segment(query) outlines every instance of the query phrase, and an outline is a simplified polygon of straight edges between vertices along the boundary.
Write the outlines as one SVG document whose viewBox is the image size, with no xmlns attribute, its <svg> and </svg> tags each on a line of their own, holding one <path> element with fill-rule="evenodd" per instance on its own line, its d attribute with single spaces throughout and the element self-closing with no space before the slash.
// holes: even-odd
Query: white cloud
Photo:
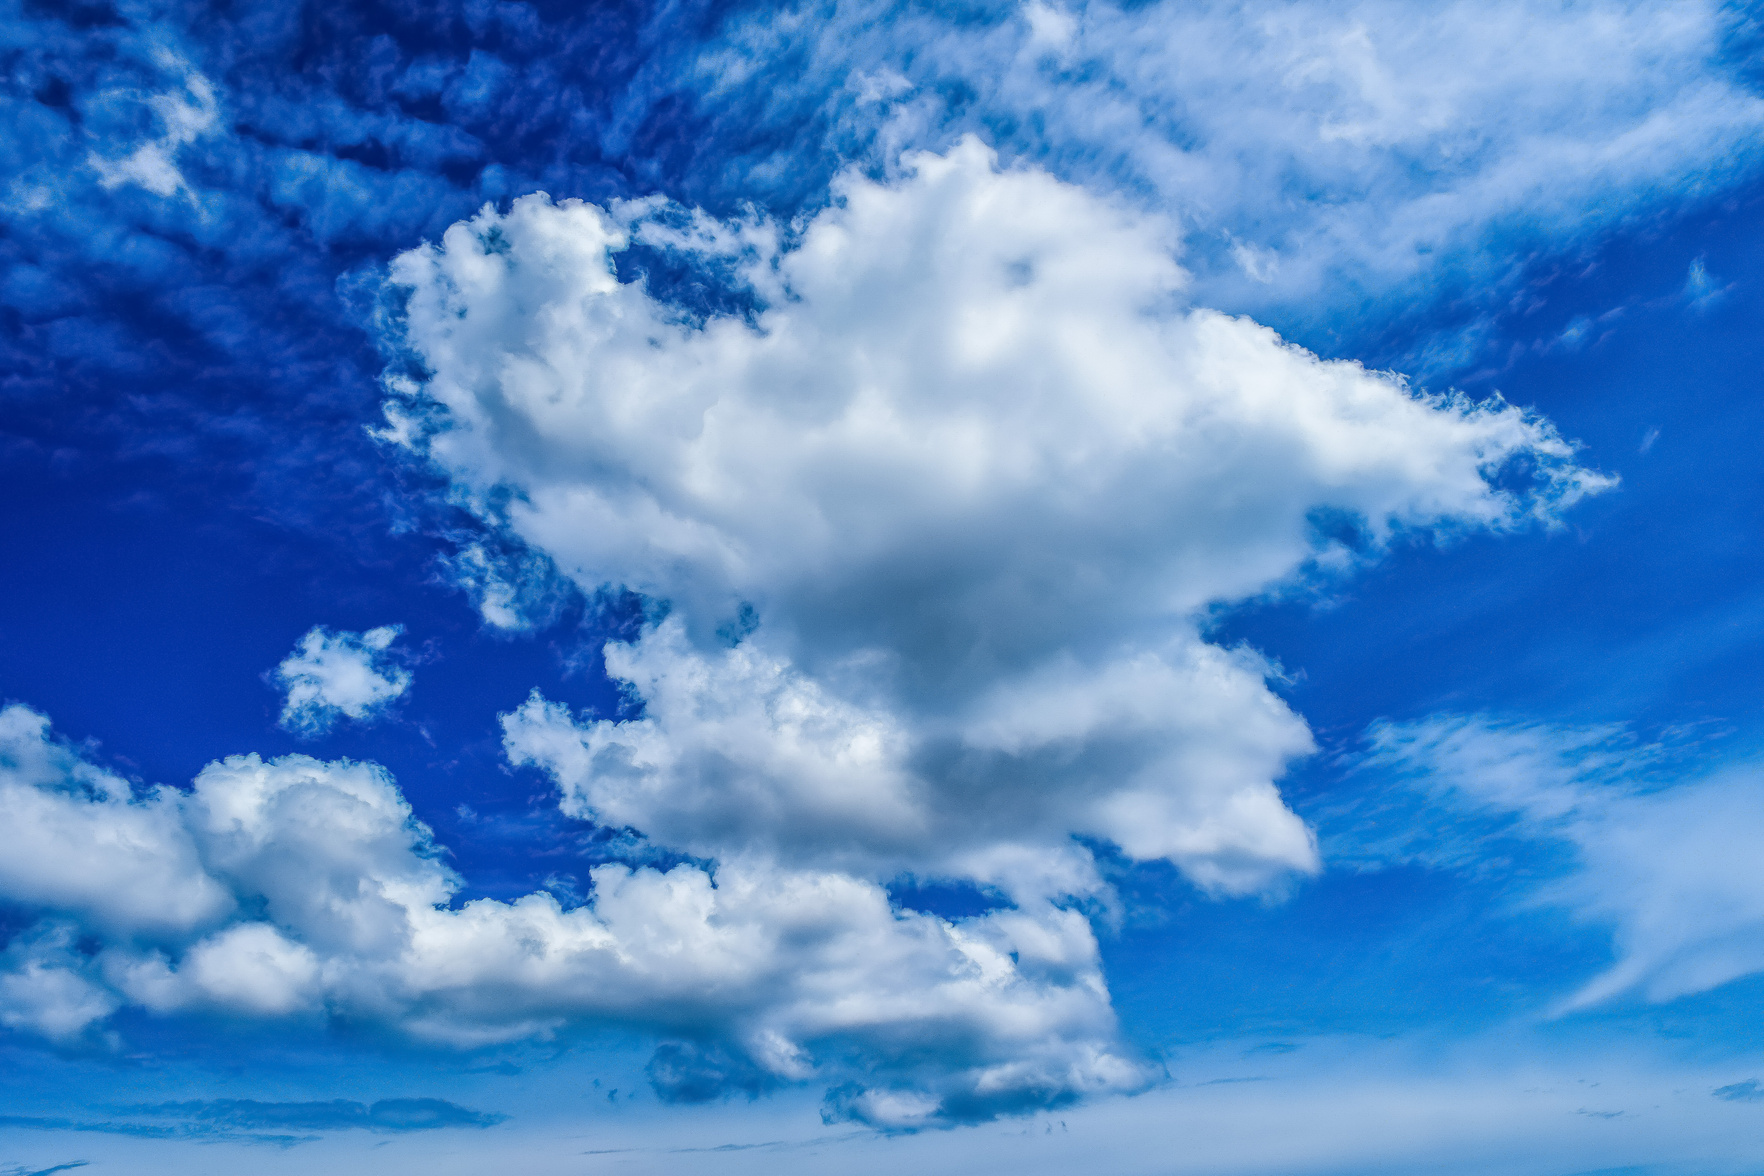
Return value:
<svg viewBox="0 0 1764 1176">
<path fill-rule="evenodd" d="M 578 722 L 565 708 L 536 697 L 504 720 L 512 759 L 545 766 L 561 784 L 565 812 L 615 826 L 636 826 L 658 842 L 705 856 L 757 851 L 804 863 L 829 864 L 885 878 L 901 871 L 970 878 L 1020 894 L 1095 888 L 1087 856 L 1069 840 L 1072 832 L 1110 840 L 1140 860 L 1167 856 L 1207 889 L 1237 894 L 1266 887 L 1284 871 L 1313 868 L 1313 840 L 1271 784 L 1289 759 L 1312 750 L 1306 726 L 1265 688 L 1261 662 L 1191 640 L 1093 668 L 1060 658 L 1028 679 L 987 692 L 964 722 L 943 725 L 844 700 L 752 642 L 706 654 L 690 648 L 683 625 L 670 619 L 633 644 L 608 644 L 607 671 L 646 703 L 643 719 Z"/>
<path fill-rule="evenodd" d="M 1196 250 L 1200 290 L 1208 304 L 1253 312 L 1269 308 L 1338 326 L 1339 311 L 1359 313 L 1368 294 L 1398 314 L 1419 283 L 1471 281 L 1459 294 L 1473 301 L 1496 289 L 1534 248 L 1563 249 L 1662 198 L 1672 204 L 1720 189 L 1757 166 L 1764 105 L 1726 58 L 1728 36 L 1741 17 L 1715 0 L 1658 0 L 1613 6 L 1534 0 L 1419 5 L 1402 0 L 1074 5 L 1069 13 L 1040 2 L 946 15 L 934 7 L 878 0 L 866 3 L 805 3 L 732 25 L 694 64 L 707 108 L 727 119 L 789 120 L 797 136 L 758 139 L 764 152 L 738 162 L 761 184 L 800 160 L 802 126 L 824 126 L 830 155 L 869 151 L 881 162 L 901 146 L 942 149 L 960 133 L 1010 127 L 1007 150 L 1071 178 L 1132 192 L 1176 213 Z M 838 80 L 856 71 L 897 75 L 905 81 L 888 105 L 839 100 Z"/>
<path fill-rule="evenodd" d="M 544 627 L 556 619 L 568 599 L 568 582 L 560 579 L 546 558 L 528 549 L 498 550 L 478 541 L 465 544 L 444 564 L 450 580 L 470 596 L 486 624 L 496 630 L 522 632 Z M 403 441 L 395 435 L 385 435 L 386 440 Z"/>
<path fill-rule="evenodd" d="M 763 847 L 792 861 L 973 871 L 960 863 L 1025 848 L 1059 861 L 1076 833 L 1109 839 L 1134 857 L 1169 857 L 1205 887 L 1243 893 L 1316 866 L 1308 835 L 1273 791 L 1287 761 L 1311 748 L 1305 727 L 1267 688 L 1259 660 L 1206 646 L 1196 620 L 1208 605 L 1263 593 L 1319 561 L 1351 564 L 1357 557 L 1316 529 L 1319 514 L 1353 521 L 1368 557 L 1395 534 L 1433 527 L 1514 526 L 1601 486 L 1546 424 L 1511 407 L 1416 397 L 1397 377 L 1315 359 L 1252 323 L 1187 306 L 1168 227 L 1033 171 L 1001 171 L 972 139 L 947 156 L 915 156 L 910 179 L 884 186 L 847 174 L 836 205 L 809 221 L 787 250 L 770 224 L 721 225 L 646 203 L 614 211 L 533 196 L 450 229 L 442 245 L 400 256 L 393 276 L 410 289 L 404 338 L 434 377 L 391 412 L 430 419 L 419 443 L 490 520 L 505 497 L 507 526 L 590 592 L 611 583 L 672 603 L 677 621 L 608 654 L 648 710 L 632 723 L 584 722 L 536 702 L 510 723 L 512 753 L 553 769 L 573 806 L 711 857 Z M 728 263 L 766 304 L 755 320 L 687 321 L 609 265 L 632 235 L 708 264 Z M 1539 475 L 1528 496 L 1495 490 L 1491 475 L 1525 462 Z M 747 609 L 759 627 L 729 652 L 730 623 Z"/>
<path fill-rule="evenodd" d="M 375 720 L 410 686 L 412 675 L 389 658 L 388 650 L 402 631 L 402 626 L 383 626 L 360 633 L 328 630 L 317 625 L 302 637 L 294 652 L 272 671 L 272 681 L 287 693 L 280 721 L 283 727 L 310 737 L 326 732 L 340 715 L 361 723 Z"/>
<path fill-rule="evenodd" d="M 1437 798 L 1472 811 L 1509 815 L 1510 834 L 1562 842 L 1575 851 L 1573 868 L 1536 897 L 1572 908 L 1586 920 L 1611 926 L 1616 961 L 1565 1001 L 1563 1010 L 1585 1007 L 1634 991 L 1654 1002 L 1704 990 L 1764 970 L 1764 865 L 1755 848 L 1764 840 L 1764 788 L 1755 769 L 1735 769 L 1699 778 L 1676 779 L 1662 762 L 1662 749 L 1637 744 L 1615 728 L 1576 728 L 1440 715 L 1422 722 L 1374 728 L 1372 765 L 1394 770 Z"/>
<path fill-rule="evenodd" d="M 128 155 L 111 159 L 92 152 L 87 161 L 99 174 L 101 185 L 108 190 L 130 183 L 161 197 L 170 197 L 181 191 L 191 191 L 175 160 L 181 148 L 214 131 L 220 112 L 213 84 L 173 55 L 162 50 L 154 55 L 154 63 L 173 78 L 181 74 L 182 94 L 176 90 L 145 96 L 126 91 L 102 93 L 93 100 L 101 104 L 141 102 L 153 111 L 161 131 L 156 137 L 138 143 Z"/>
<path fill-rule="evenodd" d="M 762 858 L 730 859 L 710 870 L 685 863 L 665 872 L 607 864 L 592 870 L 592 899 L 566 910 L 550 893 L 451 905 L 459 884 L 385 771 L 369 764 L 239 756 L 208 766 L 185 795 L 162 789 L 140 795 L 50 738 L 43 718 L 19 706 L 0 713 L 0 783 L 10 804 L 36 794 L 77 813 L 90 845 L 74 837 L 43 848 L 97 863 L 142 810 L 166 818 L 155 843 L 110 872 L 104 891 L 67 900 L 16 870 L 0 876 L 0 900 L 43 917 L 0 956 L 0 1024 L 70 1042 L 125 1003 L 162 1013 L 207 1010 L 251 1017 L 308 1017 L 330 1012 L 391 1025 L 421 1039 L 466 1046 L 548 1034 L 572 1022 L 615 1020 L 686 1038 L 731 1041 L 758 1082 L 867 1074 L 883 1093 L 848 1107 L 853 1116 L 901 1127 L 1041 1104 L 1074 1093 L 1138 1088 L 1150 1072 L 1118 1046 L 1095 937 L 1084 914 L 1043 901 L 956 921 L 894 909 L 880 884 L 839 872 L 783 867 Z M 201 861 L 193 876 L 166 881 L 166 861 Z M 157 922 L 139 918 L 141 894 L 166 907 Z M 224 896 L 200 908 L 189 894 Z"/>
<path fill-rule="evenodd" d="M 123 1003 L 111 990 L 87 977 L 92 964 L 73 950 L 74 927 L 49 921 L 27 933 L 15 937 L 0 956 L 0 1024 L 9 1029 L 28 1031 L 58 1042 L 69 1043 L 79 1040 L 91 1025 L 109 1016 Z"/>
<path fill-rule="evenodd" d="M 232 895 L 204 872 L 198 852 L 183 827 L 176 792 L 161 788 L 136 796 L 126 781 L 96 768 L 48 737 L 48 719 L 16 704 L 0 711 L 0 802 L 10 829 L 7 852 L 0 854 L 0 891 L 14 901 L 77 918 L 114 934 L 148 938 L 171 934 L 224 917 L 232 909 Z"/>
</svg>

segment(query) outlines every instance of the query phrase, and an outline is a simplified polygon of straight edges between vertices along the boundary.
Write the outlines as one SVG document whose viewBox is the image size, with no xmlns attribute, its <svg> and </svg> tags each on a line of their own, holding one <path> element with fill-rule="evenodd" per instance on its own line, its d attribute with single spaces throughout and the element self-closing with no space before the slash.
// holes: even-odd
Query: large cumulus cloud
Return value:
<svg viewBox="0 0 1764 1176">
<path fill-rule="evenodd" d="M 392 270 L 406 297 L 399 325 L 422 383 L 398 376 L 390 433 L 424 452 L 487 520 L 498 521 L 590 591 L 616 585 L 674 609 L 632 644 L 608 646 L 608 667 L 647 708 L 640 718 L 579 720 L 537 699 L 508 720 L 510 752 L 554 771 L 573 811 L 637 828 L 709 857 L 759 848 L 782 859 L 870 870 L 931 869 L 1032 891 L 1038 883 L 993 862 L 1043 860 L 1063 887 L 1078 835 L 1109 841 L 1134 858 L 1168 857 L 1204 887 L 1241 894 L 1317 865 L 1310 835 L 1280 801 L 1273 782 L 1311 744 L 1305 727 L 1265 685 L 1266 665 L 1203 641 L 1204 610 L 1370 558 L 1397 534 L 1429 528 L 1506 527 L 1549 514 L 1604 480 L 1579 468 L 1549 425 L 1510 406 L 1417 395 L 1396 377 L 1317 359 L 1255 324 L 1188 305 L 1169 227 L 1031 170 L 1003 170 L 971 139 L 946 156 L 918 155 L 893 185 L 845 175 L 834 206 L 790 230 L 759 220 L 727 225 L 648 202 L 601 208 L 535 196 L 453 227 L 440 245 L 404 254 Z M 756 301 L 752 314 L 695 318 L 614 271 L 613 257 L 635 240 L 716 272 Z"/>
<path fill-rule="evenodd" d="M 1206 641 L 1210 608 L 1352 569 L 1415 534 L 1538 524 L 1607 480 L 1582 468 L 1548 423 L 1511 405 L 1416 393 L 1398 376 L 1316 358 L 1254 323 L 1192 305 L 1170 225 L 1030 169 L 1005 169 L 971 138 L 945 155 L 914 154 L 891 183 L 845 173 L 830 207 L 802 222 L 722 221 L 656 200 L 601 207 L 535 195 L 461 223 L 393 263 L 395 368 L 385 436 L 426 457 L 503 541 L 591 592 L 632 591 L 648 603 L 641 632 L 605 647 L 606 666 L 633 704 L 624 715 L 577 714 L 538 695 L 504 719 L 509 757 L 549 771 L 568 814 L 639 831 L 663 846 L 720 863 L 714 903 L 771 888 L 801 901 L 750 906 L 745 944 L 795 941 L 794 919 L 811 918 L 839 943 L 867 944 L 865 927 L 894 927 L 879 885 L 903 874 L 978 883 L 1016 904 L 974 925 L 1035 931 L 1065 979 L 1033 981 L 1036 999 L 1102 982 L 1076 901 L 1107 895 L 1093 853 L 1169 861 L 1215 894 L 1267 892 L 1319 865 L 1313 835 L 1279 798 L 1277 779 L 1313 746 L 1306 726 L 1269 687 L 1276 670 L 1252 652 Z M 1133 1071 L 1108 1051 L 1054 1079 L 1040 1051 L 1070 1039 L 1034 1020 L 1012 1063 L 1045 1098 L 1063 1097 Z M 936 1116 L 950 1101 L 866 1086 L 834 1100 L 847 1114 Z M 888 963 L 893 949 L 864 946 L 865 965 L 898 980 L 901 1010 L 945 989 L 932 973 Z M 716 1032 L 764 1071 L 788 1075 L 794 1062 L 730 1020 Z M 719 986 L 685 957 L 656 978 L 683 1008 Z M 641 275 L 659 257 L 714 296 L 676 305 Z M 516 624 L 510 589 L 484 596 L 487 621 Z M 660 1058 L 667 1073 L 724 1072 L 720 1054 L 700 1065 Z M 604 912 L 636 881 L 597 877 Z"/>
<path fill-rule="evenodd" d="M 386 433 L 434 463 L 512 557 L 464 563 L 492 622 L 519 625 L 523 573 L 556 568 L 588 592 L 623 588 L 646 601 L 642 630 L 604 651 L 633 706 L 623 715 L 576 714 L 539 696 L 504 719 L 509 757 L 550 771 L 568 814 L 630 828 L 691 859 L 669 870 L 597 867 L 590 901 L 567 908 L 549 894 L 455 904 L 459 884 L 386 774 L 371 765 L 242 755 L 209 766 L 189 791 L 138 792 L 50 739 L 41 715 L 7 710 L 0 779 L 48 866 L 0 876 L 5 899 L 37 920 L 6 950 L 4 1023 L 76 1041 L 121 1007 L 299 1019 L 336 1011 L 463 1046 L 546 1034 L 583 1021 L 624 1021 L 677 1039 L 651 1072 L 679 1095 L 816 1077 L 842 1079 L 828 1113 L 907 1127 L 1138 1086 L 1148 1071 L 1119 1045 L 1086 903 L 1109 898 L 1093 854 L 1170 860 L 1201 888 L 1223 895 L 1267 892 L 1318 866 L 1313 835 L 1279 798 L 1278 777 L 1312 742 L 1256 652 L 1207 642 L 1208 609 L 1315 577 L 1341 575 L 1416 532 L 1531 525 L 1602 484 L 1545 422 L 1511 406 L 1415 394 L 1399 377 L 1317 359 L 1255 324 L 1191 305 L 1169 225 L 1031 170 L 1003 170 L 971 139 L 944 156 L 912 155 L 894 183 L 842 176 L 833 205 L 806 221 L 721 221 L 655 200 L 602 207 L 535 196 L 483 214 L 393 263 L 399 302 L 387 325 L 404 354 Z M 953 920 L 894 907 L 885 887 L 903 874 L 975 883 L 1000 897 L 991 913 Z M 614 264 L 634 243 L 713 289 L 722 313 L 673 304 Z"/>
</svg>

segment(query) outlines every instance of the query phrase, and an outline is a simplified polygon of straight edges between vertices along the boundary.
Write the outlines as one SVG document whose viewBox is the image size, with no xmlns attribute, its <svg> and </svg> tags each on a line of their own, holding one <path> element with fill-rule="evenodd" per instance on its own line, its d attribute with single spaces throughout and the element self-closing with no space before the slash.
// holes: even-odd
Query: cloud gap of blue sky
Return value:
<svg viewBox="0 0 1764 1176">
<path fill-rule="evenodd" d="M 1759 1080 L 1761 748 L 1755 289 L 1764 117 L 1751 9 L 1712 4 L 907 4 L 171 3 L 0 7 L 0 494 L 0 802 L 12 832 L 0 853 L 0 1171 L 480 1170 L 490 1155 L 537 1170 L 669 1170 L 1070 1169 L 1081 1155 L 1130 1171 L 1746 1172 L 1754 1157 Z"/>
</svg>

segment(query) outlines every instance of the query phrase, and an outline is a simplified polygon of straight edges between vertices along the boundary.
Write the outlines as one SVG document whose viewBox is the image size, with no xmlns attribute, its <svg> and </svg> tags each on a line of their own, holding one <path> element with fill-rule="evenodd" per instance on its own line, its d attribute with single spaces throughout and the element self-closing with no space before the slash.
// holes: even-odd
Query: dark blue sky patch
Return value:
<svg viewBox="0 0 1764 1176">
<path fill-rule="evenodd" d="M 891 881 L 887 888 L 891 903 L 899 909 L 926 913 L 950 920 L 970 918 L 1010 906 L 1009 899 L 996 890 L 983 887 L 962 879 L 920 878 L 909 876 Z"/>
</svg>

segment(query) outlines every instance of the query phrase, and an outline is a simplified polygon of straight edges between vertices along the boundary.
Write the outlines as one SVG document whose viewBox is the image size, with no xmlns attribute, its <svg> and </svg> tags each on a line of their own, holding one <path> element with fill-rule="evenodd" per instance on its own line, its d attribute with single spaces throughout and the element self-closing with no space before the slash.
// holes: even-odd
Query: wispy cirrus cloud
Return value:
<svg viewBox="0 0 1764 1176">
<path fill-rule="evenodd" d="M 218 1099 L 113 1107 L 105 1117 L 78 1118 L 61 1116 L 0 1115 L 0 1127 L 127 1136 L 150 1139 L 245 1143 L 285 1147 L 316 1141 L 328 1133 L 361 1129 L 376 1134 L 398 1134 L 445 1129 L 484 1129 L 504 1122 L 508 1116 L 471 1110 L 447 1100 L 435 1098 L 389 1098 L 369 1104 L 343 1099 L 300 1102 L 270 1102 L 246 1099 Z M 7 1176 L 36 1176 L 86 1165 L 87 1161 L 78 1161 L 32 1173 L 9 1169 Z"/>
<path fill-rule="evenodd" d="M 792 176 L 804 128 L 813 128 L 830 159 L 862 158 L 883 168 L 904 148 L 945 148 L 960 133 L 982 133 L 1008 155 L 1175 213 L 1190 244 L 1198 291 L 1206 304 L 1303 323 L 1321 338 L 1370 338 L 1411 301 L 1446 294 L 1484 314 L 1494 308 L 1509 272 L 1533 250 L 1574 248 L 1656 203 L 1696 200 L 1755 170 L 1764 144 L 1764 103 L 1738 66 L 1749 27 L 1733 10 L 1716 3 L 1598 6 L 1536 1 L 1418 6 L 1396 0 L 1271 4 L 995 3 L 953 13 L 881 0 L 866 4 L 801 4 L 788 19 L 738 19 L 691 60 L 692 99 L 740 175 L 764 186 Z"/>
<path fill-rule="evenodd" d="M 1372 732 L 1368 770 L 1390 773 L 1452 809 L 1497 821 L 1493 831 L 1502 836 L 1561 845 L 1570 857 L 1526 893 L 1529 900 L 1564 906 L 1585 921 L 1611 929 L 1614 961 L 1562 1000 L 1558 1011 L 1582 1009 L 1634 993 L 1650 1001 L 1666 1001 L 1764 971 L 1764 875 L 1751 848 L 1764 833 L 1764 799 L 1754 766 L 1693 770 L 1617 727 L 1579 727 L 1482 716 L 1442 715 L 1411 723 L 1379 725 Z M 1461 866 L 1474 862 L 1468 846 L 1452 846 L 1448 837 L 1440 865 Z"/>
</svg>

